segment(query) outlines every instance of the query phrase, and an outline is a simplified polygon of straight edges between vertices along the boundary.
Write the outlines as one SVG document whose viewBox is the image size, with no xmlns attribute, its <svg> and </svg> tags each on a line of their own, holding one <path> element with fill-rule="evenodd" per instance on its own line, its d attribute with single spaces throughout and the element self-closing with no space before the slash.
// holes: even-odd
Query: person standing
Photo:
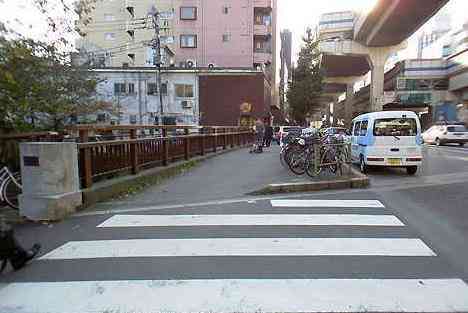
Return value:
<svg viewBox="0 0 468 313">
<path fill-rule="evenodd" d="M 265 129 L 264 142 L 264 146 L 266 147 L 270 147 L 273 136 L 273 130 L 272 126 L 268 125 L 266 125 Z"/>
<path fill-rule="evenodd" d="M 262 152 L 264 135 L 265 133 L 265 126 L 263 122 L 259 117 L 256 122 L 254 127 L 255 129 L 255 152 Z"/>
</svg>

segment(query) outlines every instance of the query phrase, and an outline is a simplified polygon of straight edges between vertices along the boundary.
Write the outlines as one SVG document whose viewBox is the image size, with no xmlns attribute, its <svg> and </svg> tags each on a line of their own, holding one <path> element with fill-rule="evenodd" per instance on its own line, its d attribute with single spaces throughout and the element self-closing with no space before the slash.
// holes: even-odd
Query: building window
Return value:
<svg viewBox="0 0 468 313">
<path fill-rule="evenodd" d="M 124 83 L 114 83 L 114 94 L 118 95 L 123 94 L 127 93 L 126 92 L 126 84 Z"/>
<path fill-rule="evenodd" d="M 108 22 L 109 21 L 113 21 L 115 20 L 115 16 L 111 14 L 104 14 L 104 20 Z"/>
<path fill-rule="evenodd" d="M 128 93 L 131 94 L 135 94 L 135 87 L 134 83 L 129 83 L 128 86 Z"/>
<path fill-rule="evenodd" d="M 180 10 L 180 19 L 183 20 L 196 20 L 197 18 L 197 7 L 181 7 Z"/>
<path fill-rule="evenodd" d="M 147 86 L 147 94 L 149 95 L 153 95 L 157 94 L 157 84 L 155 83 L 148 83 Z"/>
<path fill-rule="evenodd" d="M 229 14 L 229 7 L 225 6 L 223 6 L 222 11 L 223 14 Z"/>
<path fill-rule="evenodd" d="M 167 85 L 167 83 L 162 83 L 161 86 L 161 92 L 163 95 L 167 95 L 167 88 L 168 90 Z"/>
<path fill-rule="evenodd" d="M 105 40 L 112 41 L 110 40 L 115 40 L 116 38 L 116 37 L 115 33 L 105 33 Z"/>
<path fill-rule="evenodd" d="M 180 35 L 180 47 L 183 48 L 196 48 L 197 46 L 197 35 Z"/>
<path fill-rule="evenodd" d="M 105 122 L 106 120 L 106 114 L 104 113 L 98 113 L 97 116 L 97 122 Z"/>
<path fill-rule="evenodd" d="M 176 97 L 179 98 L 193 98 L 194 96 L 194 94 L 193 85 L 183 84 L 176 84 L 175 87 Z"/>
<path fill-rule="evenodd" d="M 223 34 L 222 37 L 222 41 L 225 42 L 229 42 L 231 39 L 231 35 L 229 34 Z"/>
<path fill-rule="evenodd" d="M 135 115 L 131 115 L 129 116 L 130 124 L 136 124 L 137 122 L 137 116 Z"/>
</svg>

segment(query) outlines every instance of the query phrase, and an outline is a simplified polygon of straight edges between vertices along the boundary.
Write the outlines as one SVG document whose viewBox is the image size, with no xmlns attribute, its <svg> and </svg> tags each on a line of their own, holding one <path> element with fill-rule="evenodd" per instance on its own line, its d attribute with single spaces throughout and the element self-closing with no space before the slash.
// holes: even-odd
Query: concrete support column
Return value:
<svg viewBox="0 0 468 313">
<path fill-rule="evenodd" d="M 368 47 L 368 60 L 371 70 L 371 77 L 370 100 L 370 108 L 369 108 L 371 112 L 380 111 L 383 109 L 384 84 L 385 70 L 385 65 L 390 55 L 394 53 L 407 47 L 407 42 L 405 41 L 400 44 L 396 46 L 382 47 L 376 48 Z"/>
<path fill-rule="evenodd" d="M 346 95 L 345 105 L 344 114 L 344 119 L 345 127 L 350 127 L 353 116 L 354 110 L 353 106 L 354 92 L 354 81 L 353 83 L 349 83 L 347 84 Z"/>
</svg>

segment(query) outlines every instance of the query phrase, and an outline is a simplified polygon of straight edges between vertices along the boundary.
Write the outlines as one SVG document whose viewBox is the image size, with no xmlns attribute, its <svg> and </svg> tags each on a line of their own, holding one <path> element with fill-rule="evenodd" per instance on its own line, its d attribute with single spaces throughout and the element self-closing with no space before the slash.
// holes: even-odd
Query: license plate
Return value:
<svg viewBox="0 0 468 313">
<path fill-rule="evenodd" d="M 397 158 L 389 158 L 388 161 L 389 165 L 396 166 L 401 165 L 401 159 Z"/>
</svg>

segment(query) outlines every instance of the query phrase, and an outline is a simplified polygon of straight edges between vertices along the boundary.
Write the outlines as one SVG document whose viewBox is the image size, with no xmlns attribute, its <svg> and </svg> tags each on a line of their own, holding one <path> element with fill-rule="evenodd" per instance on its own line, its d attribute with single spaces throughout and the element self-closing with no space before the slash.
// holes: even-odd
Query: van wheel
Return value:
<svg viewBox="0 0 468 313">
<path fill-rule="evenodd" d="M 441 146 L 441 143 L 439 138 L 436 138 L 435 142 L 436 146 Z"/>
<path fill-rule="evenodd" d="M 412 175 L 411 176 L 416 174 L 418 167 L 416 166 L 411 166 L 406 168 L 407 172 L 408 175 Z"/>
<path fill-rule="evenodd" d="M 366 174 L 368 171 L 368 167 L 365 163 L 364 158 L 361 154 L 360 159 L 360 169 L 361 173 Z"/>
</svg>

